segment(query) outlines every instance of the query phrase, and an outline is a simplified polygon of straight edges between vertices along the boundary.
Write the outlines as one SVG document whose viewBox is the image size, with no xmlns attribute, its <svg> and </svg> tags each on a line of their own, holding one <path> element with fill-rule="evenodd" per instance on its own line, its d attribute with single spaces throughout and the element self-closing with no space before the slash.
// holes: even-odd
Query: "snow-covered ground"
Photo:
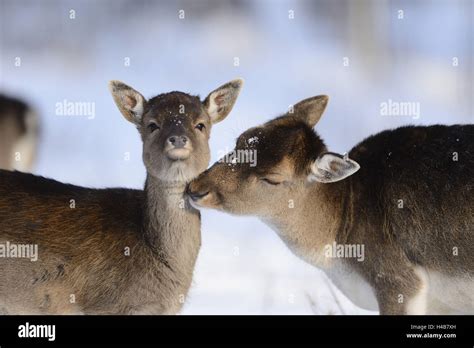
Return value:
<svg viewBox="0 0 474 348">
<path fill-rule="evenodd" d="M 312 95 L 329 94 L 331 103 L 316 129 L 333 151 L 344 152 L 368 135 L 380 130 L 406 124 L 461 123 L 472 122 L 473 66 L 472 1 L 376 1 L 372 2 L 374 14 L 354 8 L 354 2 L 336 2 L 278 1 L 208 2 L 182 1 L 177 3 L 154 1 L 53 1 L 45 2 L 1 0 L 1 91 L 24 97 L 36 106 L 42 117 L 42 139 L 35 173 L 66 182 L 93 187 L 142 187 L 145 173 L 141 158 L 141 143 L 134 127 L 123 119 L 117 110 L 107 89 L 108 80 L 119 79 L 135 87 L 147 97 L 170 90 L 181 90 L 204 96 L 217 86 L 236 77 L 242 77 L 247 81 L 231 116 L 213 129 L 211 147 L 214 161 L 225 148 L 233 148 L 235 138 L 244 130 L 284 112 L 289 105 Z M 182 314 L 360 314 L 371 313 L 356 307 L 330 284 L 324 274 L 295 257 L 269 228 L 254 218 L 242 218 L 206 210 L 203 214 L 203 246 L 196 266 L 194 283 Z M 420 118 L 381 116 L 380 104 L 389 100 L 420 103 Z M 56 115 L 56 104 L 65 101 L 92 102 L 95 106 L 95 117 Z M 185 10 L 185 19 L 179 18 L 181 8 Z M 21 58 L 21 66 L 15 66 L 17 56 Z M 403 9 L 404 19 L 397 18 Z M 70 19 L 72 9 L 76 19 Z M 452 65 L 455 57 L 459 65 Z M 293 10 L 294 19 L 288 18 Z"/>
</svg>

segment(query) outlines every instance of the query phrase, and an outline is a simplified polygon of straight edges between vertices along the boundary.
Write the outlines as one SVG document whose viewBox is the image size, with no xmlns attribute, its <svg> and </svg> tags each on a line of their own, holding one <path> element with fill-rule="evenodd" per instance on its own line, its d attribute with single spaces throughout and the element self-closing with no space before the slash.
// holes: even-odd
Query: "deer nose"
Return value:
<svg viewBox="0 0 474 348">
<path fill-rule="evenodd" d="M 204 197 L 209 194 L 209 191 L 205 192 L 193 191 L 190 184 L 188 184 L 186 190 L 186 194 L 194 201 L 196 201 Z"/>
<path fill-rule="evenodd" d="M 188 142 L 188 138 L 186 136 L 182 135 L 175 135 L 171 136 L 167 139 L 168 143 L 172 145 L 176 148 L 183 148 L 186 144 Z"/>
</svg>

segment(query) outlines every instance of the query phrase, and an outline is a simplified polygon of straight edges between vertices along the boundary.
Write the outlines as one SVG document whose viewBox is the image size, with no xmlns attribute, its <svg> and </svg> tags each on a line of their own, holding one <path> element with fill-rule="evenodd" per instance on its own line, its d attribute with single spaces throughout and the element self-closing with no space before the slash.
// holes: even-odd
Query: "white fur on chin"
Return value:
<svg viewBox="0 0 474 348">
<path fill-rule="evenodd" d="M 163 181 L 177 183 L 182 183 L 184 184 L 192 180 L 197 177 L 200 173 L 192 168 L 189 168 L 189 165 L 179 161 L 177 161 L 172 163 L 170 167 L 167 171 L 160 173 L 159 179 Z"/>
</svg>

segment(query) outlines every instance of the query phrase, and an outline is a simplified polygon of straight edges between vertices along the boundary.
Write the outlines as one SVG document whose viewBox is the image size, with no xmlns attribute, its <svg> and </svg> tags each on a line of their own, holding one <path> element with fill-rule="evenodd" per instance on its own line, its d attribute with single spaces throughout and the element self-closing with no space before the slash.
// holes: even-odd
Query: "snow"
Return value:
<svg viewBox="0 0 474 348">
<path fill-rule="evenodd" d="M 259 142 L 259 138 L 256 136 L 252 137 L 247 140 L 247 142 L 249 145 L 258 144 Z"/>
</svg>

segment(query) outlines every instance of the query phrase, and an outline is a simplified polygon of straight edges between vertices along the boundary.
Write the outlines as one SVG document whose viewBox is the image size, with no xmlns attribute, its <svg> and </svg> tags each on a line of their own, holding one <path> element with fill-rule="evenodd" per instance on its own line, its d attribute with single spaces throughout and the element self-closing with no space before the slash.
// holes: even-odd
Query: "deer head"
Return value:
<svg viewBox="0 0 474 348">
<path fill-rule="evenodd" d="M 180 92 L 164 93 L 147 100 L 136 90 L 120 81 L 110 81 L 109 87 L 116 105 L 126 119 L 136 126 L 141 136 L 143 143 L 143 158 L 148 174 L 163 181 L 176 182 L 188 182 L 209 166 L 210 154 L 208 142 L 212 125 L 221 121 L 229 114 L 238 96 L 243 83 L 242 79 L 237 79 L 225 84 L 213 91 L 202 102 L 199 97 Z"/>
<path fill-rule="evenodd" d="M 232 154 L 219 161 L 188 185 L 187 192 L 194 206 L 214 208 L 236 214 L 253 215 L 264 217 L 283 211 L 278 205 L 283 203 L 287 209 L 288 198 L 293 196 L 315 181 L 323 183 L 332 183 L 343 179 L 355 173 L 359 167 L 357 163 L 344 156 L 328 152 L 323 142 L 313 129 L 324 111 L 328 101 L 328 96 L 316 96 L 299 102 L 287 113 L 262 125 L 248 130 L 239 136 Z M 256 158 L 256 164 L 246 160 L 250 158 Z"/>
</svg>

